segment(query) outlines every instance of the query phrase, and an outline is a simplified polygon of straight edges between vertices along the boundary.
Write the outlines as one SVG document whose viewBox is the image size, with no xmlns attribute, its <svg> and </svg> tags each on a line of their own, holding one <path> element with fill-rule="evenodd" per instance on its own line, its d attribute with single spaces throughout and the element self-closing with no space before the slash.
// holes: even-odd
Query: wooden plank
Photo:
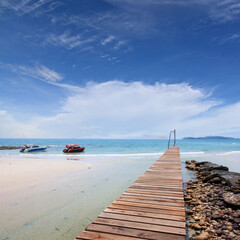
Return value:
<svg viewBox="0 0 240 240">
<path fill-rule="evenodd" d="M 148 189 L 140 189 L 134 188 L 130 188 L 125 192 L 130 193 L 138 193 L 142 194 L 146 193 L 145 194 L 165 196 L 171 196 L 176 197 L 183 198 L 183 194 L 179 194 L 168 192 L 154 190 Z"/>
<path fill-rule="evenodd" d="M 185 236 L 179 235 L 170 234 L 166 233 L 157 232 L 145 230 L 135 229 L 125 227 L 117 226 L 112 226 L 97 224 L 90 224 L 86 229 L 89 231 L 101 232 L 123 235 L 121 236 L 139 237 L 143 239 L 154 240 L 185 240 Z"/>
<path fill-rule="evenodd" d="M 136 202 L 122 201 L 115 200 L 112 204 L 120 205 L 124 205 L 140 207 L 150 208 L 163 209 L 169 210 L 184 211 L 185 213 L 185 208 L 183 207 L 169 206 L 157 204 L 140 203 Z"/>
<path fill-rule="evenodd" d="M 138 196 L 129 194 L 128 195 L 124 194 L 126 195 L 123 194 L 119 199 L 125 199 L 140 200 L 144 200 L 157 202 L 164 203 L 167 205 L 167 203 L 171 205 L 172 204 L 174 205 L 175 204 L 179 206 L 184 206 L 184 202 L 183 200 L 173 199 L 158 197 L 153 196 L 137 195 Z"/>
<path fill-rule="evenodd" d="M 150 186 L 144 185 L 132 185 L 132 186 L 128 188 L 130 189 L 142 189 L 153 190 L 157 190 L 158 192 L 165 193 L 170 193 L 174 194 L 183 195 L 182 191 L 173 189 L 164 188 L 156 186 L 148 185 Z"/>
<path fill-rule="evenodd" d="M 184 207 L 184 204 L 182 203 L 177 203 L 166 201 L 155 200 L 151 200 L 140 198 L 132 198 L 124 197 L 120 197 L 120 198 L 116 200 L 121 201 L 126 201 L 135 202 L 142 203 L 155 204 L 160 205 L 171 206 Z"/>
<path fill-rule="evenodd" d="M 111 204 L 108 208 L 123 209 L 129 210 L 133 210 L 145 212 L 158 213 L 169 215 L 185 216 L 185 212 L 181 211 L 168 210 L 164 209 L 151 208 L 143 207 L 132 206 L 124 205 Z"/>
<path fill-rule="evenodd" d="M 151 231 L 167 233 L 173 233 L 179 235 L 184 235 L 186 234 L 185 229 L 173 227 L 157 225 L 153 224 L 149 224 L 145 223 L 134 222 L 119 220 L 102 218 L 98 218 L 93 221 L 93 224 L 100 224 L 112 226 L 117 226 L 131 228 L 136 229 L 140 229 Z"/>
<path fill-rule="evenodd" d="M 185 229 L 185 222 L 174 221 L 170 220 L 162 219 L 155 219 L 147 217 L 143 217 L 127 215 L 112 213 L 102 212 L 98 217 L 111 219 L 122 220 L 127 221 L 144 223 L 153 224 L 159 225 L 176 227 Z"/>
<path fill-rule="evenodd" d="M 104 212 L 117 213 L 128 215 L 137 216 L 147 217 L 152 218 L 166 219 L 168 220 L 181 221 L 185 223 L 185 216 L 182 216 L 170 215 L 153 212 L 154 213 L 148 212 L 136 211 L 132 210 L 116 209 L 112 208 L 108 208 L 104 210 Z"/>
<path fill-rule="evenodd" d="M 175 200 L 179 200 L 183 201 L 183 198 L 182 197 L 166 196 L 156 194 L 150 193 L 146 193 L 142 192 L 144 193 L 134 192 L 126 192 L 122 194 L 125 195 L 129 195 L 142 196 L 146 196 L 160 198 L 170 199 Z"/>
</svg>

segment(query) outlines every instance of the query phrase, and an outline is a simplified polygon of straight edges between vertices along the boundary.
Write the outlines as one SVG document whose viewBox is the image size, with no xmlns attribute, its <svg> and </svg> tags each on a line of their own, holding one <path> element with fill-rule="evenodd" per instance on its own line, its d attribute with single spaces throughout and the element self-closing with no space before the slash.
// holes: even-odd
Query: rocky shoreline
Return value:
<svg viewBox="0 0 240 240">
<path fill-rule="evenodd" d="M 227 167 L 207 162 L 198 162 L 194 160 L 186 161 L 186 168 L 195 172 L 197 179 L 188 181 L 184 196 L 187 216 L 187 226 L 189 239 L 199 240 L 212 239 L 221 240 L 219 239 L 230 240 L 240 240 L 240 173 L 230 172 Z"/>
<path fill-rule="evenodd" d="M 21 149 L 24 147 L 22 146 L 0 146 L 0 150 L 8 150 Z"/>
</svg>

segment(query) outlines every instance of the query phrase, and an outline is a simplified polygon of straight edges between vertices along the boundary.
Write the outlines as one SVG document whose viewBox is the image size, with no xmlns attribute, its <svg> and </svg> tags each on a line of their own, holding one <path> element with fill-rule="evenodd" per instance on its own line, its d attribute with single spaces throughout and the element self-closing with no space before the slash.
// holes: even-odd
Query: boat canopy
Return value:
<svg viewBox="0 0 240 240">
<path fill-rule="evenodd" d="M 81 147 L 77 144 L 70 144 L 66 145 L 66 148 L 75 147 Z"/>
</svg>

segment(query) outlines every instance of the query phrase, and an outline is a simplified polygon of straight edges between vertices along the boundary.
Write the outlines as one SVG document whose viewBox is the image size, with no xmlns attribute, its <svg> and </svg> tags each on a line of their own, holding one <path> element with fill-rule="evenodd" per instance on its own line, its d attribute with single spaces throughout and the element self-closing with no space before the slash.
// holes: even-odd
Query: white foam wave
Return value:
<svg viewBox="0 0 240 240">
<path fill-rule="evenodd" d="M 198 152 L 181 152 L 180 150 L 180 154 L 183 155 L 201 155 L 206 153 L 202 151 Z"/>
<path fill-rule="evenodd" d="M 229 155 L 236 154 L 240 154 L 240 151 L 228 151 L 230 152 L 219 153 L 215 155 Z"/>
</svg>

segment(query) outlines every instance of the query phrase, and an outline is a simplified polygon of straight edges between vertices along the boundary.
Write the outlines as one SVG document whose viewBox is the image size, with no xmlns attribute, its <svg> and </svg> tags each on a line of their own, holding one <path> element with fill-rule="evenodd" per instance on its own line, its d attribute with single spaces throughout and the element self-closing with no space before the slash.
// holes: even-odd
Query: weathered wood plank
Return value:
<svg viewBox="0 0 240 240">
<path fill-rule="evenodd" d="M 164 203 L 168 203 L 172 204 L 173 203 L 179 205 L 184 206 L 184 201 L 182 199 L 178 199 L 162 198 L 161 196 L 159 197 L 154 196 L 150 195 L 152 196 L 147 195 L 147 196 L 144 194 L 139 195 L 129 194 L 123 194 L 120 198 L 126 199 L 130 199 L 137 200 L 137 199 L 154 201 Z"/>
<path fill-rule="evenodd" d="M 169 206 L 157 204 L 141 203 L 135 202 L 123 201 L 115 200 L 115 201 L 111 203 L 113 204 L 120 205 L 135 206 L 140 207 L 151 208 L 164 209 L 169 210 L 184 211 L 185 213 L 185 208 L 183 207 Z"/>
<path fill-rule="evenodd" d="M 98 218 L 93 221 L 93 224 L 100 224 L 112 226 L 126 227 L 129 228 L 144 230 L 159 232 L 168 233 L 172 233 L 180 235 L 185 235 L 185 229 L 173 227 L 159 225 L 142 223 L 136 222 L 125 221 L 112 219 L 100 218 Z"/>
<path fill-rule="evenodd" d="M 180 221 L 185 223 L 185 216 L 178 216 L 174 215 L 160 214 L 155 212 L 153 213 L 149 212 L 145 212 L 132 210 L 116 209 L 112 208 L 107 208 L 103 211 L 105 212 L 114 213 L 126 214 L 125 215 L 139 216 L 153 218 L 165 219 L 169 220 Z"/>
<path fill-rule="evenodd" d="M 145 207 L 130 206 L 126 205 L 111 204 L 109 207 L 110 208 L 120 209 L 133 210 L 145 212 L 160 213 L 168 215 L 174 215 L 181 216 L 185 216 L 185 212 L 183 211 L 179 211 L 171 210 L 161 209 Z"/>
<path fill-rule="evenodd" d="M 167 226 L 182 228 L 185 228 L 185 222 L 174 221 L 170 220 L 162 219 L 155 219 L 147 217 L 141 217 L 137 216 L 125 215 L 121 214 L 113 213 L 102 212 L 98 217 L 111 219 L 122 220 L 127 221 L 144 223 L 160 225 Z"/>
<path fill-rule="evenodd" d="M 169 206 L 184 207 L 184 203 L 176 203 L 167 201 L 153 200 L 151 199 L 150 201 L 149 199 L 137 198 L 120 197 L 120 198 L 116 200 L 121 201 L 125 201 L 125 202 L 127 201 L 140 203 L 155 204 L 160 205 Z"/>
<path fill-rule="evenodd" d="M 90 224 L 86 229 L 90 231 L 110 233 L 114 234 L 118 234 L 123 236 L 138 237 L 143 239 L 154 240 L 185 240 L 185 236 L 179 235 L 170 234 L 166 233 L 157 232 L 145 230 L 134 229 L 125 227 L 115 226 L 110 226 L 98 224 Z"/>
</svg>

